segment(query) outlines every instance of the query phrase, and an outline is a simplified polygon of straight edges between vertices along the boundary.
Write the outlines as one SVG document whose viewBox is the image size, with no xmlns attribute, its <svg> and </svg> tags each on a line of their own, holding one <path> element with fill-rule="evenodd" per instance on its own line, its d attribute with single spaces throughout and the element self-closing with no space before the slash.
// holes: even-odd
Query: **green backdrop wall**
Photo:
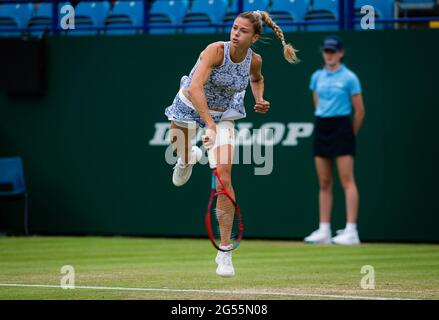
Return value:
<svg viewBox="0 0 439 320">
<path fill-rule="evenodd" d="M 165 162 L 165 145 L 154 145 L 155 128 L 168 121 L 163 114 L 164 108 L 171 103 L 178 89 L 180 77 L 189 72 L 203 48 L 212 41 L 227 40 L 227 34 L 192 36 L 58 37 L 48 38 L 48 93 L 42 98 L 12 98 L 0 92 L 0 156 L 20 155 L 23 159 L 30 200 L 30 232 L 34 234 L 115 234 L 181 236 L 204 236 L 204 212 L 209 191 L 210 177 L 208 166 L 198 164 L 189 183 L 180 189 L 171 184 L 172 166 Z M 437 199 L 437 119 L 439 115 L 439 101 L 437 94 L 439 71 L 437 56 L 439 49 L 439 30 L 341 32 L 346 44 L 346 63 L 359 77 L 362 83 L 367 115 L 358 140 L 356 173 L 360 194 L 359 231 L 364 241 L 439 241 L 439 207 Z M 318 221 L 318 186 L 311 153 L 312 143 L 310 136 L 298 138 L 296 146 L 277 144 L 274 148 L 274 166 L 271 175 L 254 175 L 255 165 L 237 165 L 233 171 L 234 184 L 245 219 L 245 237 L 300 239 L 316 228 Z M 264 57 L 265 98 L 273 103 L 270 113 L 264 116 L 253 113 L 251 92 L 246 97 L 248 117 L 241 122 L 251 123 L 255 129 L 271 121 L 286 129 L 281 141 L 288 136 L 288 126 L 313 123 L 313 106 L 308 86 L 311 73 L 322 65 L 319 48 L 324 33 L 291 33 L 286 38 L 299 48 L 300 64 L 292 67 L 282 57 L 280 43 L 270 38 L 254 49 Z M 335 188 L 333 229 L 342 228 L 345 222 L 344 200 L 342 191 L 337 181 Z M 21 216 L 17 206 L 13 212 L 3 210 L 0 216 L 0 229 L 18 233 Z"/>
</svg>

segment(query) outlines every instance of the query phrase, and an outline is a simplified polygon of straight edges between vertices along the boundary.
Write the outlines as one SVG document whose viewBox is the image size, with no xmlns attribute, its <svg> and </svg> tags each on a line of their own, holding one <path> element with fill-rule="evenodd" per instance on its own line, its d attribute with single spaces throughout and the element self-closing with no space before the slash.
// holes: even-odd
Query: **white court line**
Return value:
<svg viewBox="0 0 439 320">
<path fill-rule="evenodd" d="M 377 300 L 413 300 L 415 299 L 399 298 L 394 298 L 365 296 L 343 295 L 319 294 L 297 293 L 274 292 L 264 291 L 248 291 L 226 290 L 213 290 L 191 289 L 181 289 L 159 288 L 139 288 L 117 287 L 88 286 L 75 286 L 74 289 L 108 290 L 123 291 L 143 291 L 174 292 L 205 293 L 228 294 L 244 295 L 248 296 L 251 295 L 258 295 L 296 297 L 306 297 L 329 298 L 352 299 Z M 26 284 L 0 284 L 0 287 L 25 287 L 48 288 L 53 288 L 62 289 L 62 286 L 52 285 Z"/>
</svg>

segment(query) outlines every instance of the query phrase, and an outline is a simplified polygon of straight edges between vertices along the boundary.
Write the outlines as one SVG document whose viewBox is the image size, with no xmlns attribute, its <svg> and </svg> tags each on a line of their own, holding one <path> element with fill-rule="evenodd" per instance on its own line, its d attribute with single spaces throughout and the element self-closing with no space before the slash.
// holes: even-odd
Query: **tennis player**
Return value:
<svg viewBox="0 0 439 320">
<path fill-rule="evenodd" d="M 344 52 L 342 40 L 336 36 L 329 36 L 323 40 L 322 54 L 325 65 L 322 70 L 317 70 L 311 77 L 310 89 L 312 90 L 315 109 L 314 154 L 315 164 L 319 182 L 319 198 L 320 220 L 319 228 L 303 240 L 308 243 L 331 243 L 346 245 L 360 244 L 357 227 L 359 196 L 354 176 L 354 160 L 356 144 L 355 138 L 358 134 L 363 122 L 365 113 L 360 82 L 357 76 L 342 63 Z M 340 181 L 344 189 L 347 221 L 345 229 L 337 231 L 337 235 L 332 238 L 330 225 L 331 213 L 333 201 L 333 183 L 332 170 L 334 159 L 336 164 Z M 349 117 L 354 110 L 353 121 Z"/>
<path fill-rule="evenodd" d="M 245 117 L 244 97 L 249 81 L 255 101 L 254 109 L 257 113 L 266 114 L 270 107 L 270 103 L 264 99 L 264 78 L 261 73 L 262 59 L 260 55 L 252 51 L 251 46 L 257 42 L 261 34 L 263 23 L 272 28 L 283 47 L 283 53 L 286 60 L 291 63 L 297 62 L 296 52 L 292 45 L 286 43 L 281 29 L 273 22 L 268 13 L 261 11 L 241 13 L 234 21 L 230 34 L 230 41 L 210 43 L 201 53 L 189 76 L 183 76 L 180 83 L 180 89 L 171 106 L 166 108 L 165 114 L 171 122 L 171 130 L 170 135 L 171 143 L 178 156 L 177 163 L 174 168 L 172 180 L 175 186 L 182 186 L 188 181 L 191 175 L 193 166 L 201 157 L 202 153 L 198 147 L 191 145 L 191 141 L 195 134 L 197 128 L 202 128 L 206 131 L 202 138 L 203 145 L 207 149 L 212 149 L 216 158 L 217 169 L 219 176 L 228 192 L 235 198 L 231 177 L 234 142 L 234 121 Z M 215 261 L 218 265 L 216 273 L 221 276 L 229 277 L 235 274 L 232 262 L 231 251 L 223 252 L 219 250 Z M 225 196 L 219 196 L 216 209 L 219 214 L 227 216 L 233 215 L 234 207 L 231 201 Z M 221 224 L 221 221 L 233 221 L 233 219 L 223 219 L 219 217 L 221 234 L 228 234 L 222 230 L 230 230 L 232 225 Z M 227 250 L 230 244 L 230 240 L 221 238 L 220 248 Z M 217 182 L 217 191 L 221 190 L 222 186 Z"/>
</svg>

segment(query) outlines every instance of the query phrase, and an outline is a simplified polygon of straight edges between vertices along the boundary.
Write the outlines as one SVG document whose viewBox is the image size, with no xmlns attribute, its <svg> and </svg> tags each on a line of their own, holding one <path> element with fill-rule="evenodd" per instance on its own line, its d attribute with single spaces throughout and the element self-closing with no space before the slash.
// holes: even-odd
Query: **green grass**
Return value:
<svg viewBox="0 0 439 320">
<path fill-rule="evenodd" d="M 226 290 L 222 293 L 215 292 L 133 291 L 90 289 L 67 290 L 59 288 L 19 287 L 0 287 L 0 299 L 336 299 L 332 295 L 347 296 L 428 299 L 439 299 L 439 245 L 417 244 L 364 244 L 353 247 L 325 245 L 316 246 L 286 241 L 264 241 L 244 240 L 241 246 L 234 254 L 233 258 L 236 274 L 235 278 L 222 278 L 216 275 L 214 258 L 216 253 L 207 239 L 161 239 L 110 237 L 47 237 L 15 238 L 0 238 L 0 284 L 17 284 L 60 285 L 62 265 L 72 265 L 75 269 L 75 286 L 90 286 L 136 288 L 212 290 Z M 360 281 L 363 276 L 360 272 L 362 265 L 373 265 L 375 272 L 375 290 L 365 290 L 360 288 Z M 306 296 L 309 294 L 323 296 Z"/>
</svg>

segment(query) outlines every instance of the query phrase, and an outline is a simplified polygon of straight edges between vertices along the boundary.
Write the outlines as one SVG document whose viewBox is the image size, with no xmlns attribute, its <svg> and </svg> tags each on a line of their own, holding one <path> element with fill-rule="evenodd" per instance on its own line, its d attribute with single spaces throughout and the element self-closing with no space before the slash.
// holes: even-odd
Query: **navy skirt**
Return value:
<svg viewBox="0 0 439 320">
<path fill-rule="evenodd" d="M 316 117 L 315 123 L 313 140 L 314 144 L 314 156 L 329 158 L 345 155 L 350 155 L 355 156 L 356 143 L 351 120 L 349 116 L 339 116 L 337 117 Z"/>
</svg>

